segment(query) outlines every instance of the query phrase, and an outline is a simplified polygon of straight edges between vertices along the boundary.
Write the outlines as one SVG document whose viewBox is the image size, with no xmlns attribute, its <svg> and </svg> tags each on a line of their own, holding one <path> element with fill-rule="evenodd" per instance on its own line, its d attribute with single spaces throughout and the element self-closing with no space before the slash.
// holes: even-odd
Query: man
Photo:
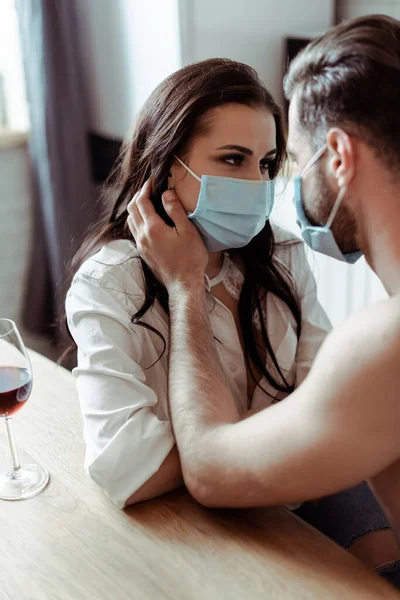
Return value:
<svg viewBox="0 0 400 600">
<path fill-rule="evenodd" d="M 291 504 L 335 493 L 368 479 L 400 541 L 400 167 L 400 23 L 390 18 L 369 16 L 341 25 L 310 45 L 292 64 L 285 83 L 286 93 L 291 102 L 289 121 L 289 150 L 304 175 L 296 183 L 296 203 L 304 239 L 316 250 L 353 263 L 361 251 L 386 288 L 389 298 L 352 316 L 327 337 L 306 380 L 289 398 L 241 422 L 221 369 L 206 310 L 204 276 L 207 255 L 202 242 L 172 190 L 164 194 L 164 207 L 176 226 L 170 229 L 156 214 L 149 199 L 150 184 L 130 204 L 130 224 L 141 254 L 168 289 L 171 325 L 169 397 L 174 428 L 185 482 L 192 495 L 205 505 L 234 507 Z"/>
</svg>

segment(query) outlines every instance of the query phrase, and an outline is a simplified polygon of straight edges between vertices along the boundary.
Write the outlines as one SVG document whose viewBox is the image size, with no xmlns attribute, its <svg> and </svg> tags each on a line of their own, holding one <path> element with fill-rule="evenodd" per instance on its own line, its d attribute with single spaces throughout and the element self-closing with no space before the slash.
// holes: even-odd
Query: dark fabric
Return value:
<svg viewBox="0 0 400 600">
<path fill-rule="evenodd" d="M 366 483 L 362 484 L 341 493 L 324 498 L 316 502 L 307 502 L 294 512 L 305 521 L 323 533 L 338 544 L 346 548 L 356 539 L 365 534 L 375 530 L 385 529 L 390 527 L 388 522 L 372 492 Z M 389 566 L 375 571 L 396 587 L 400 589 L 400 560 Z"/>
<path fill-rule="evenodd" d="M 372 492 L 365 482 L 355 487 L 341 493 L 324 498 L 315 503 L 307 502 L 296 511 L 297 515 L 337 543 L 345 548 L 353 541 L 362 535 L 375 530 L 389 528 L 389 524 Z"/>
<path fill-rule="evenodd" d="M 91 179 L 88 149 L 86 119 L 79 60 L 77 26 L 75 0 L 15 0 L 19 20 L 31 126 L 30 146 L 35 194 L 35 228 L 23 319 L 26 327 L 35 332 L 56 335 L 58 330 L 51 329 L 64 301 L 63 292 L 66 267 L 73 251 L 96 216 L 95 187 Z"/>
</svg>

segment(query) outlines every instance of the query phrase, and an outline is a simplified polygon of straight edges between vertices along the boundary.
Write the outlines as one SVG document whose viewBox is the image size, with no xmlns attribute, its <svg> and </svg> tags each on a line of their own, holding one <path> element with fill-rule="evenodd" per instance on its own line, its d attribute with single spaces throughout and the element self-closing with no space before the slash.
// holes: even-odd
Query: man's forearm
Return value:
<svg viewBox="0 0 400 600">
<path fill-rule="evenodd" d="M 238 422 L 240 417 L 223 372 L 209 320 L 204 287 L 200 286 L 188 290 L 178 287 L 171 291 L 169 296 L 170 312 L 170 338 L 169 397 L 174 430 L 181 458 L 182 468 L 184 475 L 196 468 L 200 463 L 207 464 L 210 453 L 215 453 L 216 449 L 213 445 L 213 434 L 219 426 Z"/>
</svg>

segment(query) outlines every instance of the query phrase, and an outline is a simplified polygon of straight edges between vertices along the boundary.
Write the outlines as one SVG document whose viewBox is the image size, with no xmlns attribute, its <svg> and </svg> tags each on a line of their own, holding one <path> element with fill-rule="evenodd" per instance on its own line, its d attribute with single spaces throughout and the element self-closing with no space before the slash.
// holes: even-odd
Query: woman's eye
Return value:
<svg viewBox="0 0 400 600">
<path fill-rule="evenodd" d="M 245 160 L 245 156 L 237 154 L 232 155 L 228 155 L 221 157 L 221 161 L 232 166 L 241 166 Z M 260 161 L 260 170 L 263 172 L 270 172 L 273 168 L 275 160 L 274 158 L 266 158 Z"/>
<path fill-rule="evenodd" d="M 222 160 L 227 163 L 234 166 L 237 166 L 242 164 L 244 159 L 244 156 L 238 155 L 232 155 L 228 156 L 224 156 Z"/>
<path fill-rule="evenodd" d="M 270 170 L 273 165 L 273 160 L 269 159 L 265 159 L 260 162 L 260 168 L 265 171 Z"/>
</svg>

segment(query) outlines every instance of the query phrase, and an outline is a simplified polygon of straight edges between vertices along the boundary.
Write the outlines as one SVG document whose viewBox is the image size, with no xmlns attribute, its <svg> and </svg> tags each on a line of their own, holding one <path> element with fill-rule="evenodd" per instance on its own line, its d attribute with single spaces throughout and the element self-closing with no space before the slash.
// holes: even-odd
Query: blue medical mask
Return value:
<svg viewBox="0 0 400 600">
<path fill-rule="evenodd" d="M 305 167 L 300 175 L 294 178 L 295 193 L 294 199 L 297 215 L 297 222 L 301 230 L 302 237 L 308 246 L 315 251 L 326 255 L 341 261 L 353 264 L 364 254 L 360 251 L 350 253 L 342 253 L 331 230 L 331 226 L 347 190 L 347 186 L 343 186 L 340 190 L 327 222 L 325 226 L 314 226 L 310 223 L 305 214 L 304 209 L 302 189 L 302 179 L 311 167 L 320 159 L 327 149 L 326 143 L 310 160 Z"/>
<path fill-rule="evenodd" d="M 232 248 L 238 248 L 246 246 L 263 228 L 271 213 L 274 202 L 274 181 L 255 181 L 208 175 L 198 176 L 177 157 L 175 156 L 179 163 L 197 180 L 201 183 L 197 206 L 194 212 L 188 215 L 200 232 L 209 252 L 214 252 Z"/>
</svg>

